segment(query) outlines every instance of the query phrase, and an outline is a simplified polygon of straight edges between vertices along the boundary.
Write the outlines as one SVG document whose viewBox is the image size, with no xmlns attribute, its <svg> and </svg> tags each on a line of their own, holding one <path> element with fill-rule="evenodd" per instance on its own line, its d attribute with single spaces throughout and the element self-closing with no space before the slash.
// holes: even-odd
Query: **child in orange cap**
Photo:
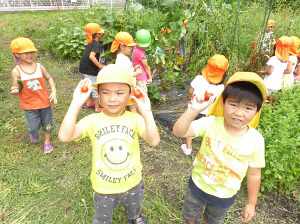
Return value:
<svg viewBox="0 0 300 224">
<path fill-rule="evenodd" d="M 299 49 L 300 42 L 299 38 L 295 36 L 291 36 L 290 39 L 291 44 L 290 47 L 290 55 L 288 63 L 287 68 L 284 72 L 284 74 L 282 78 L 282 90 L 288 89 L 289 88 L 293 86 L 294 82 L 294 72 L 296 67 L 297 61 L 298 47 Z"/>
<path fill-rule="evenodd" d="M 104 68 L 106 63 L 106 59 L 104 46 L 102 44 L 102 38 L 104 34 L 104 30 L 96 23 L 89 23 L 85 26 L 86 38 L 88 44 L 81 59 L 79 67 L 79 71 L 83 79 L 84 78 L 89 78 L 93 84 L 96 82 L 96 78 L 100 70 Z M 98 98 L 99 98 L 96 89 L 92 89 L 92 96 L 95 100 L 95 112 L 100 112 L 100 106 Z M 91 105 L 92 101 L 89 97 L 85 105 L 82 107 L 86 109 L 93 107 Z"/>
<path fill-rule="evenodd" d="M 255 210 L 261 181 L 261 168 L 265 167 L 264 146 L 264 138 L 255 128 L 258 123 L 262 106 L 266 96 L 266 91 L 263 80 L 255 73 L 249 72 L 239 72 L 231 76 L 226 85 L 224 90 L 214 102 L 214 97 L 210 97 L 206 102 L 204 92 L 198 94 L 192 99 L 192 103 L 176 122 L 173 128 L 174 135 L 178 137 L 202 137 L 202 142 L 199 151 L 194 160 L 190 179 L 189 179 L 183 206 L 183 212 L 185 219 L 184 224 L 196 224 L 199 217 L 203 214 L 206 223 L 220 224 L 236 198 L 242 182 L 246 176 L 247 182 L 247 188 L 248 192 L 246 205 L 242 214 L 243 218 L 242 222 L 247 222 L 251 220 L 255 214 Z M 205 110 L 212 105 L 206 117 L 196 120 L 194 120 L 198 114 Z"/>
<path fill-rule="evenodd" d="M 90 93 L 91 89 L 91 82 L 87 79 L 81 80 L 74 92 L 72 102 L 60 127 L 59 134 L 59 139 L 63 142 L 68 142 L 78 139 L 89 137 L 92 143 L 92 163 L 91 178 L 92 186 L 95 192 L 94 197 L 94 202 L 95 210 L 92 223 L 97 224 L 112 223 L 113 210 L 121 203 L 125 209 L 128 217 L 131 224 L 147 224 L 142 215 L 140 215 L 144 193 L 144 181 L 142 175 L 142 166 L 140 156 L 139 139 L 140 137 L 144 140 L 151 146 L 157 146 L 160 140 L 159 133 L 152 114 L 150 101 L 145 92 L 140 100 L 132 96 L 131 89 L 133 82 L 133 78 L 132 74 L 126 66 L 111 64 L 100 71 L 96 81 L 93 85 L 98 91 L 101 102 L 105 109 L 103 112 L 87 116 L 82 119 L 76 124 L 80 109 Z M 137 104 L 140 114 L 127 111 L 125 110 L 129 100 L 133 97 Z M 84 94 L 80 90 L 83 86 L 87 86 L 90 90 Z"/>
<path fill-rule="evenodd" d="M 225 56 L 217 54 L 208 60 L 207 66 L 203 69 L 201 74 L 196 76 L 194 80 L 191 82 L 191 86 L 189 90 L 189 93 L 192 99 L 198 94 L 206 92 L 211 94 L 216 97 L 218 97 L 224 89 L 223 83 L 225 79 L 227 70 L 229 66 L 229 63 Z M 182 150 L 185 155 L 190 155 L 192 151 L 192 138 L 186 138 L 186 144 L 182 144 L 181 147 Z M 197 117 L 197 119 L 202 118 L 200 117 L 205 117 L 209 109 L 209 107 L 200 113 Z"/>
<path fill-rule="evenodd" d="M 11 41 L 10 47 L 14 57 L 18 62 L 16 66 L 12 71 L 12 81 L 11 94 L 18 94 L 21 106 L 24 111 L 30 136 L 32 142 L 36 144 L 40 140 L 38 132 L 41 126 L 43 128 L 45 137 L 44 142 L 44 153 L 52 152 L 53 148 L 51 141 L 51 132 L 56 128 L 53 119 L 51 105 L 52 99 L 56 105 L 57 103 L 56 88 L 53 80 L 45 68 L 45 67 L 40 64 L 35 62 L 36 53 L 37 49 L 35 48 L 34 44 L 29 38 L 20 37 Z M 51 93 L 49 97 L 45 80 L 47 81 L 51 89 Z"/>
<path fill-rule="evenodd" d="M 264 80 L 267 89 L 268 97 L 269 104 L 273 104 L 274 100 L 274 94 L 280 90 L 281 90 L 282 86 L 282 79 L 284 72 L 287 68 L 288 63 L 289 59 L 290 47 L 290 40 L 287 36 L 283 36 L 277 40 L 275 44 L 276 46 L 275 52 L 275 56 L 272 56 L 268 62 L 267 61 L 268 69 L 266 70 L 260 71 L 260 74 L 265 75 Z"/>
<path fill-rule="evenodd" d="M 134 68 L 131 61 L 128 56 L 132 53 L 133 48 L 136 44 L 134 41 L 132 36 L 127 32 L 120 32 L 118 33 L 117 33 L 111 46 L 110 52 L 113 53 L 117 52 L 117 55 L 115 64 L 120 64 L 123 66 L 128 67 L 128 68 L 131 72 L 134 78 L 134 87 L 136 84 L 136 78 L 134 77 L 141 75 L 142 73 L 141 66 L 137 64 Z M 132 112 L 136 112 L 137 108 L 136 104 L 131 104 L 133 105 L 129 105 L 130 111 Z"/>
<path fill-rule="evenodd" d="M 299 48 L 297 56 L 299 63 L 296 68 L 294 72 L 294 80 L 295 84 L 298 83 L 299 83 L 300 77 L 300 50 Z"/>
</svg>

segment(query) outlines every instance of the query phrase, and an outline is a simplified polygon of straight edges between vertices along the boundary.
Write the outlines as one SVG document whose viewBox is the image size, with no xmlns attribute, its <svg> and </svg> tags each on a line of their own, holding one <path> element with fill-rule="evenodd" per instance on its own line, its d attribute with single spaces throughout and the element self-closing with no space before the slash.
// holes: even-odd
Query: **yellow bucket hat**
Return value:
<svg viewBox="0 0 300 224">
<path fill-rule="evenodd" d="M 275 21 L 271 19 L 269 21 L 268 19 L 267 26 L 270 27 L 274 27 L 275 25 Z"/>
<path fill-rule="evenodd" d="M 97 89 L 99 84 L 108 83 L 122 83 L 127 84 L 130 86 L 134 85 L 133 84 L 133 79 L 132 72 L 130 72 L 129 68 L 121 65 L 111 64 L 110 64 L 104 68 L 98 73 L 96 83 L 93 84 L 93 87 Z"/>
<path fill-rule="evenodd" d="M 111 48 L 110 52 L 114 53 L 118 48 L 120 44 L 122 44 L 128 46 L 134 46 L 137 44 L 134 41 L 132 36 L 127 32 L 120 32 L 118 33 L 117 33 L 111 46 Z"/>
<path fill-rule="evenodd" d="M 226 84 L 225 88 L 227 87 L 226 86 L 232 83 L 242 81 L 250 82 L 257 86 L 261 92 L 263 97 L 263 100 L 265 100 L 267 96 L 266 87 L 265 87 L 263 79 L 255 73 L 251 72 L 238 72 L 231 76 L 230 78 Z M 224 116 L 224 110 L 222 105 L 223 97 L 222 99 L 222 94 L 220 94 L 211 107 L 207 115 L 208 116 L 212 115 L 213 116 Z M 260 116 L 260 112 L 258 112 L 249 124 L 250 127 L 256 128 L 257 124 L 258 124 Z"/>
<path fill-rule="evenodd" d="M 300 45 L 300 41 L 298 37 L 294 36 L 289 37 L 290 39 L 291 44 L 290 47 L 290 54 L 295 55 L 299 54 L 298 53 L 298 49 Z"/>
<path fill-rule="evenodd" d="M 30 39 L 22 37 L 20 37 L 11 41 L 10 47 L 13 54 L 14 53 L 21 53 L 32 52 L 36 52 L 37 50 L 34 44 Z"/>
<path fill-rule="evenodd" d="M 85 27 L 86 36 L 86 40 L 89 45 L 93 40 L 92 37 L 92 34 L 97 33 L 104 33 L 104 29 L 101 28 L 99 24 L 95 23 L 88 23 Z"/>
</svg>

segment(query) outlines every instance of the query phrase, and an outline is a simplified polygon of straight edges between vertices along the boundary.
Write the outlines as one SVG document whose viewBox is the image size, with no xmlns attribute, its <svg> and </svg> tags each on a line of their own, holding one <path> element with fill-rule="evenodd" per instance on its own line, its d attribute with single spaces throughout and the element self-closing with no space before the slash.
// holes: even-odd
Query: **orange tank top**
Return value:
<svg viewBox="0 0 300 224">
<path fill-rule="evenodd" d="M 20 75 L 22 81 L 24 85 L 23 89 L 20 91 L 19 96 L 20 103 L 23 110 L 33 110 L 47 108 L 51 105 L 50 103 L 48 91 L 45 82 L 41 69 L 41 65 L 38 63 L 36 63 L 36 67 L 34 72 L 30 74 L 27 73 L 23 71 L 20 65 L 17 65 L 16 67 Z"/>
</svg>

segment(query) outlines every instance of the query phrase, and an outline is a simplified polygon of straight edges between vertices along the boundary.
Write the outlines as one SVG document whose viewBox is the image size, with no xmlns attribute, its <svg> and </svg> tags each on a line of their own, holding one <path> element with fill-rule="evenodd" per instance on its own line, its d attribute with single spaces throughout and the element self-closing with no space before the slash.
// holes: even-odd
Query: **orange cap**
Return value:
<svg viewBox="0 0 300 224">
<path fill-rule="evenodd" d="M 268 20 L 267 24 L 268 28 L 270 26 L 275 27 L 275 21 L 273 20 Z"/>
<path fill-rule="evenodd" d="M 118 48 L 120 44 L 122 44 L 128 46 L 134 46 L 137 44 L 134 41 L 132 36 L 127 32 L 121 32 L 117 33 L 111 46 L 110 52 L 114 53 Z"/>
<path fill-rule="evenodd" d="M 37 50 L 34 45 L 34 44 L 30 39 L 22 37 L 20 37 L 11 41 L 10 47 L 13 54 L 14 53 L 20 53 L 33 52 L 37 51 Z"/>
<path fill-rule="evenodd" d="M 90 44 L 91 43 L 93 39 L 92 38 L 92 34 L 97 33 L 104 33 L 104 29 L 101 28 L 99 24 L 95 23 L 89 23 L 85 26 L 86 38 L 88 44 Z"/>
<path fill-rule="evenodd" d="M 204 69 L 202 70 L 202 74 L 204 78 L 208 81 L 213 84 L 217 84 L 221 82 L 224 74 L 227 70 L 229 66 L 229 63 L 226 57 L 223 55 L 216 54 L 208 60 L 208 63 Z"/>
<path fill-rule="evenodd" d="M 290 38 L 286 36 L 281 36 L 276 42 L 276 48 L 275 55 L 279 60 L 283 62 L 287 62 L 289 59 L 290 47 L 291 41 L 290 43 Z"/>
<path fill-rule="evenodd" d="M 290 54 L 295 55 L 299 54 L 298 53 L 298 49 L 300 45 L 300 41 L 298 37 L 294 36 L 289 37 L 290 39 L 291 44 L 290 47 Z"/>
</svg>

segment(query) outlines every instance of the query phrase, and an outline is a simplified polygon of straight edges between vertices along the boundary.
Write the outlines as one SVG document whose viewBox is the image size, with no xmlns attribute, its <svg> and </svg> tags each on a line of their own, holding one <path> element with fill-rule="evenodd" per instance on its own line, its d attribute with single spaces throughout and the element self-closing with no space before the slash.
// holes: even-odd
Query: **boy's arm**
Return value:
<svg viewBox="0 0 300 224">
<path fill-rule="evenodd" d="M 191 125 L 192 122 L 200 112 L 204 111 L 207 108 L 214 102 L 215 97 L 211 96 L 208 101 L 205 101 L 204 98 L 205 90 L 201 90 L 201 93 L 198 94 L 193 97 L 187 109 L 180 117 L 175 123 L 173 130 L 174 135 L 181 138 L 194 137 L 195 133 Z"/>
<path fill-rule="evenodd" d="M 141 61 L 141 62 L 143 65 L 148 77 L 147 84 L 151 84 L 152 82 L 152 77 L 150 67 L 147 62 L 147 59 L 145 58 L 144 57 Z"/>
<path fill-rule="evenodd" d="M 86 79 L 80 81 L 75 90 L 73 94 L 73 99 L 68 110 L 60 127 L 58 135 L 60 141 L 65 142 L 69 142 L 79 138 L 82 137 L 82 133 L 81 129 L 76 126 L 76 123 L 77 119 L 80 109 L 89 96 L 91 92 L 92 89 L 90 80 Z M 88 92 L 82 93 L 81 91 L 81 87 L 84 86 L 88 86 L 89 90 Z"/>
<path fill-rule="evenodd" d="M 261 180 L 261 168 L 256 168 L 248 167 L 247 176 L 247 184 L 248 196 L 248 200 L 244 211 L 241 213 L 244 219 L 243 218 L 243 222 L 247 222 L 251 220 L 255 213 L 255 207 L 257 202 L 258 194 L 260 186 Z"/>
<path fill-rule="evenodd" d="M 286 70 L 284 70 L 284 74 L 290 74 L 292 71 L 292 67 L 293 69 L 294 63 L 292 61 L 288 61 L 288 64 Z"/>
<path fill-rule="evenodd" d="M 12 81 L 11 94 L 17 94 L 19 93 L 19 89 L 20 87 L 17 81 L 19 77 L 19 73 L 17 69 L 15 67 L 12 71 Z"/>
<path fill-rule="evenodd" d="M 150 100 L 144 92 L 138 87 L 135 87 L 140 90 L 143 95 L 144 96 L 138 99 L 134 96 L 131 97 L 136 101 L 138 109 L 145 122 L 145 130 L 142 135 L 142 137 L 149 145 L 153 146 L 157 146 L 160 142 L 160 138 L 158 130 L 151 110 L 151 104 Z"/>
<path fill-rule="evenodd" d="M 56 89 L 55 84 L 52 78 L 48 72 L 47 71 L 45 67 L 41 65 L 41 69 L 43 76 L 47 81 L 51 89 L 51 93 L 49 99 L 50 97 L 50 103 L 53 99 L 54 104 L 57 104 L 57 100 Z"/>
<path fill-rule="evenodd" d="M 269 65 L 267 70 L 265 71 L 263 70 L 258 72 L 262 75 L 268 75 L 272 74 L 273 70 L 274 70 L 274 66 Z"/>
<path fill-rule="evenodd" d="M 103 64 L 99 63 L 99 62 L 96 57 L 96 52 L 91 52 L 89 56 L 89 58 L 98 68 L 102 69 L 106 66 Z"/>
</svg>

